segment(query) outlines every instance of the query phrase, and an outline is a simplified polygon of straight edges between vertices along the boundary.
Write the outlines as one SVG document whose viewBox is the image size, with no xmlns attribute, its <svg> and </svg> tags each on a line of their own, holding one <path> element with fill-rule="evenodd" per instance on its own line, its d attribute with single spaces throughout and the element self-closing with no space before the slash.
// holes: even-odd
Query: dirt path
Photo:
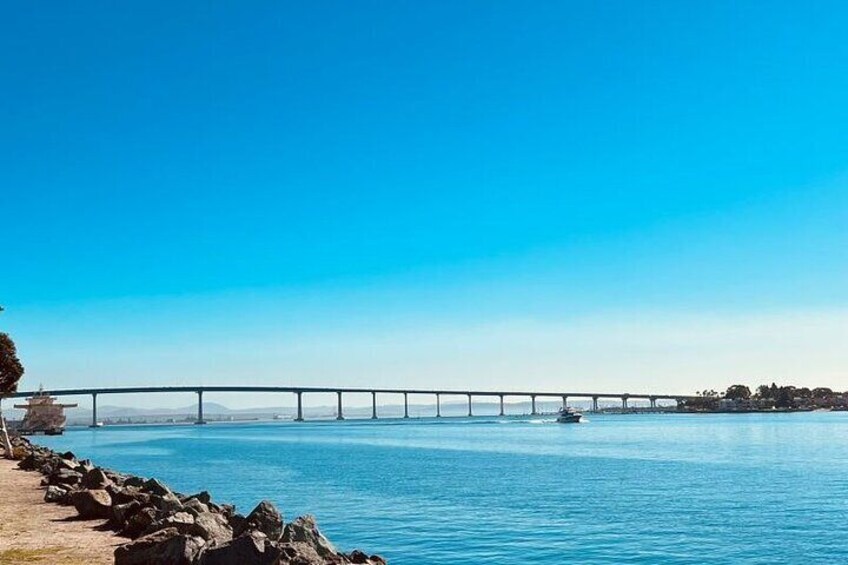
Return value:
<svg viewBox="0 0 848 565">
<path fill-rule="evenodd" d="M 112 565 L 114 547 L 127 541 L 110 532 L 97 529 L 103 522 L 75 520 L 76 512 L 73 508 L 43 502 L 44 489 L 39 486 L 42 475 L 36 472 L 26 472 L 16 469 L 16 462 L 0 459 L 0 565 L 43 563 L 48 564 L 58 563 L 72 565 Z"/>
</svg>

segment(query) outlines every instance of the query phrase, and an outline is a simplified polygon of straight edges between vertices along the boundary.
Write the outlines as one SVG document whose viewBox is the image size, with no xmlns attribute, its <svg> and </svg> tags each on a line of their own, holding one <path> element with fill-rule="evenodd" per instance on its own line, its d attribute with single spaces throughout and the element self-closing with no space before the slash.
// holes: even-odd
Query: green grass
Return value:
<svg viewBox="0 0 848 565">
<path fill-rule="evenodd" d="M 64 549 L 60 547 L 49 547 L 51 548 L 33 549 L 10 549 L 0 551 L 0 565 L 10 565 L 22 563 L 54 563 L 53 557 L 59 552 Z"/>
</svg>

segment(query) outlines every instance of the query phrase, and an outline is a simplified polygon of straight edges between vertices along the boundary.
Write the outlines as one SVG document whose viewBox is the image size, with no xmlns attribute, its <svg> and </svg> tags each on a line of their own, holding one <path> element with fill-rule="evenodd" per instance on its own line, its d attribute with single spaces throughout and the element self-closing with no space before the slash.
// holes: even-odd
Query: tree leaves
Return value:
<svg viewBox="0 0 848 565">
<path fill-rule="evenodd" d="M 8 334 L 0 332 L 0 397 L 10 394 L 16 391 L 18 383 L 24 373 L 24 368 L 17 356 L 15 344 Z"/>
</svg>

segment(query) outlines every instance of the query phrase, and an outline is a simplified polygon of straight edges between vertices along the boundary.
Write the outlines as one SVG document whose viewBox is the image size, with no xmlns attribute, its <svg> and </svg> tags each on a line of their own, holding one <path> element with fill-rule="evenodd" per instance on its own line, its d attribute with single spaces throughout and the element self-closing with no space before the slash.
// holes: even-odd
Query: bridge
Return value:
<svg viewBox="0 0 848 565">
<path fill-rule="evenodd" d="M 536 398 L 559 398 L 565 408 L 569 398 L 592 399 L 592 411 L 598 412 L 598 399 L 619 399 L 623 411 L 628 410 L 628 400 L 647 400 L 652 408 L 656 408 L 658 400 L 673 400 L 678 403 L 695 397 L 684 395 L 577 392 L 484 391 L 480 390 L 412 389 L 382 388 L 294 387 L 266 386 L 166 386 L 162 387 L 128 387 L 64 389 L 43 391 L 53 396 L 92 396 L 92 426 L 97 426 L 97 396 L 112 394 L 189 393 L 197 393 L 198 405 L 196 424 L 205 424 L 203 413 L 203 393 L 287 393 L 296 395 L 297 409 L 296 421 L 303 421 L 303 395 L 318 393 L 335 393 L 337 397 L 337 420 L 343 420 L 343 394 L 370 394 L 372 402 L 372 419 L 378 419 L 377 394 L 404 395 L 404 418 L 409 418 L 409 395 L 435 397 L 436 417 L 441 417 L 441 400 L 443 396 L 458 396 L 467 397 L 469 417 L 473 416 L 472 397 L 499 398 L 500 416 L 504 416 L 504 397 L 528 397 L 531 402 L 531 415 L 537 415 Z M 33 396 L 39 391 L 25 391 L 12 394 L 12 398 Z"/>
</svg>

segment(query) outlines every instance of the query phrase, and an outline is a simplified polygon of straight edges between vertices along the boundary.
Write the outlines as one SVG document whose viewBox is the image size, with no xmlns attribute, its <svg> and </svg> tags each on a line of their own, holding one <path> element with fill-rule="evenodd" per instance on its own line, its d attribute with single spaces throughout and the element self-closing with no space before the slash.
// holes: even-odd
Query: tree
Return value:
<svg viewBox="0 0 848 565">
<path fill-rule="evenodd" d="M 16 346 L 8 334 L 0 332 L 0 398 L 13 393 L 17 390 L 17 385 L 19 381 L 24 373 L 24 368 L 17 356 Z"/>
<path fill-rule="evenodd" d="M 0 402 L 5 397 L 15 392 L 19 381 L 24 373 L 24 368 L 17 356 L 16 346 L 8 334 L 0 332 Z M 7 458 L 13 458 L 12 450 L 2 413 L 0 411 L 0 439 L 3 443 L 5 453 Z M 0 305 L 0 313 L 3 309 Z"/>
<path fill-rule="evenodd" d="M 717 409 L 719 401 L 719 394 L 714 390 L 695 391 L 696 397 L 685 400 L 681 405 L 685 410 L 706 411 Z"/>
<path fill-rule="evenodd" d="M 818 399 L 828 399 L 833 397 L 834 393 L 832 389 L 825 387 L 817 387 L 812 390 L 812 397 Z"/>
<path fill-rule="evenodd" d="M 739 384 L 729 386 L 725 393 L 725 398 L 732 400 L 746 400 L 751 398 L 751 392 L 748 386 Z"/>
<path fill-rule="evenodd" d="M 756 398 L 767 400 L 765 399 L 773 399 L 769 385 L 761 385 L 757 387 L 757 391 L 755 395 Z"/>
<path fill-rule="evenodd" d="M 775 401 L 775 407 L 780 408 L 792 408 L 795 404 L 794 399 L 795 387 L 789 386 L 779 387 Z"/>
</svg>

